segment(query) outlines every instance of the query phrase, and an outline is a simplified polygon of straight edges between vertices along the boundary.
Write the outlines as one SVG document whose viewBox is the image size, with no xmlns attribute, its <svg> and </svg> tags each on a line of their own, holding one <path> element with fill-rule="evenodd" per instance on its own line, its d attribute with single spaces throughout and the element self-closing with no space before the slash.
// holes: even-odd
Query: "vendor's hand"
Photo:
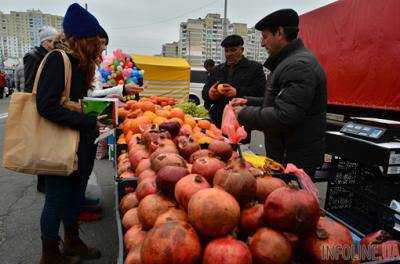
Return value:
<svg viewBox="0 0 400 264">
<path fill-rule="evenodd" d="M 236 88 L 228 84 L 224 84 L 224 91 L 223 95 L 228 98 L 230 99 L 235 97 L 237 93 L 237 92 Z"/>
<path fill-rule="evenodd" d="M 218 91 L 217 89 L 218 83 L 216 83 L 212 86 L 211 87 L 209 91 L 209 98 L 212 100 L 218 100 L 221 96 L 221 95 Z"/>
<path fill-rule="evenodd" d="M 231 100 L 231 104 L 233 107 L 246 105 L 247 101 L 247 99 L 241 98 L 234 98 Z"/>
<path fill-rule="evenodd" d="M 136 84 L 126 84 L 124 87 L 124 89 L 128 95 L 136 94 L 139 93 L 143 92 L 143 88 L 142 88 Z"/>
<path fill-rule="evenodd" d="M 122 96 L 119 94 L 109 94 L 105 97 L 108 98 L 119 98 Z"/>
</svg>

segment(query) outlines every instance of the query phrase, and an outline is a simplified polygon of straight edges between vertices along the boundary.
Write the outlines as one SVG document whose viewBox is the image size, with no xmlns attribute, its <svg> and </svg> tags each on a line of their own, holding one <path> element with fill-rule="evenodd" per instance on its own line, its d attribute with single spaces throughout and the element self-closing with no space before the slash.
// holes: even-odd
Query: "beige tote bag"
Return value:
<svg viewBox="0 0 400 264">
<path fill-rule="evenodd" d="M 78 164 L 77 156 L 77 152 L 79 141 L 79 132 L 67 127 L 60 126 L 40 116 L 37 110 L 36 103 L 36 96 L 37 88 L 41 73 L 49 53 L 45 56 L 40 65 L 37 72 L 32 93 L 24 93 L 20 92 L 12 94 L 8 111 L 8 118 L 6 122 L 3 152 L 3 166 L 7 169 L 28 174 L 39 175 L 54 175 L 67 176 L 77 169 Z M 71 63 L 66 53 L 60 49 L 51 52 L 60 52 L 63 56 L 65 72 L 65 87 L 60 104 L 71 110 L 80 111 L 80 104 L 69 101 L 71 82 Z"/>
</svg>

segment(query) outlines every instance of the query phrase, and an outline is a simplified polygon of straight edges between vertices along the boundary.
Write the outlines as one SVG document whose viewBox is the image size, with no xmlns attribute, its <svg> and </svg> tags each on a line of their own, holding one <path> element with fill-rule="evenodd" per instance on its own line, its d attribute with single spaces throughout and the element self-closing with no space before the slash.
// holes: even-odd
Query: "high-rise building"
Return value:
<svg viewBox="0 0 400 264">
<path fill-rule="evenodd" d="M 223 39 L 223 34 L 224 18 L 222 18 L 220 14 L 207 14 L 205 18 L 189 19 L 187 21 L 180 24 L 180 30 L 178 46 L 178 56 L 187 59 L 191 66 L 202 66 L 206 59 L 213 59 L 217 64 L 225 61 L 223 49 L 220 45 Z M 261 47 L 261 35 L 253 28 L 247 28 L 247 24 L 243 23 L 230 23 L 229 20 L 226 20 L 228 35 L 235 34 L 242 36 L 244 40 L 244 55 L 250 59 L 262 62 L 267 58 L 267 54 L 264 48 Z"/>
<path fill-rule="evenodd" d="M 49 14 L 44 14 L 39 10 L 28 10 L 25 12 L 18 12 L 12 11 L 8 14 L 0 12 L 0 50 L 4 60 L 8 58 L 20 58 L 34 46 L 40 44 L 38 31 L 45 25 L 52 26 L 61 32 L 61 28 L 63 17 Z"/>
<path fill-rule="evenodd" d="M 175 41 L 171 43 L 167 43 L 162 46 L 162 53 L 161 55 L 165 57 L 178 57 L 178 42 L 175 42 Z"/>
</svg>

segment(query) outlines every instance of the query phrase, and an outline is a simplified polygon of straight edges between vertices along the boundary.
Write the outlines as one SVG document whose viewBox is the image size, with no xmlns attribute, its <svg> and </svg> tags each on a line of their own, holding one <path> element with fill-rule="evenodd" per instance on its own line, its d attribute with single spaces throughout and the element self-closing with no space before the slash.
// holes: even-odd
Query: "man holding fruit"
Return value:
<svg viewBox="0 0 400 264">
<path fill-rule="evenodd" d="M 244 97 L 248 96 L 257 97 L 261 97 L 264 95 L 266 80 L 262 65 L 254 61 L 249 60 L 243 56 L 244 48 L 243 49 L 244 40 L 238 35 L 230 35 L 222 41 L 221 46 L 224 47 L 226 62 L 215 67 L 213 71 L 208 77 L 202 92 L 202 96 L 208 108 L 210 116 L 213 122 L 219 127 L 221 126 L 222 116 L 225 105 L 232 99 L 236 97 Z"/>
</svg>

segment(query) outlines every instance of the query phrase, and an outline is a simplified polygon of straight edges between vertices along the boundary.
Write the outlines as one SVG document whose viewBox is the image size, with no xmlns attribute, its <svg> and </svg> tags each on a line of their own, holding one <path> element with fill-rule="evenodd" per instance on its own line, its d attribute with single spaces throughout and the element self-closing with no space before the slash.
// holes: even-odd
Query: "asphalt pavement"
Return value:
<svg viewBox="0 0 400 264">
<path fill-rule="evenodd" d="M 36 177 L 29 175 L 25 175 L 6 170 L 0 165 L 0 264 L 31 264 L 38 263 L 41 249 L 40 230 L 40 226 L 39 222 L 43 204 L 44 195 L 36 192 Z M 98 260 L 84 262 L 103 264 L 115 263 L 118 255 L 118 245 L 117 230 L 115 220 L 114 187 L 112 162 L 106 160 L 96 161 L 94 170 L 95 178 L 90 180 L 89 190 L 100 190 L 103 208 L 103 220 L 82 225 L 83 232 L 82 237 L 84 241 L 99 248 L 102 253 L 102 258 Z M 7 111 L 9 99 L 0 99 L 0 152 L 2 152 L 5 122 L 7 117 Z M 1 153 L 0 159 L 2 165 L 2 155 Z"/>
</svg>

